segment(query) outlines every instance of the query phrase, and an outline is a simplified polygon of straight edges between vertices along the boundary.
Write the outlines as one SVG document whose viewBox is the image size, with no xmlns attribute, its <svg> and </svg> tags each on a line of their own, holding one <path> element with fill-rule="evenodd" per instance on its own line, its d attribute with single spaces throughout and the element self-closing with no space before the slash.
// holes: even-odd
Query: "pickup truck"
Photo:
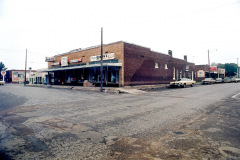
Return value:
<svg viewBox="0 0 240 160">
<path fill-rule="evenodd" d="M 5 83 L 5 81 L 0 81 L 0 85 L 4 85 Z"/>
</svg>

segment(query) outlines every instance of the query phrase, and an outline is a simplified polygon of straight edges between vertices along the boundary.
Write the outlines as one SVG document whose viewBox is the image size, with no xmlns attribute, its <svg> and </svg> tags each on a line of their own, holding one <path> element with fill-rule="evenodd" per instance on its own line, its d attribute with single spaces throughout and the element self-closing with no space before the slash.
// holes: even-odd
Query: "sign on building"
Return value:
<svg viewBox="0 0 240 160">
<path fill-rule="evenodd" d="M 114 59 L 115 57 L 115 53 L 109 53 L 107 54 L 103 54 L 103 60 L 105 60 Z M 90 58 L 90 61 L 100 61 L 101 60 L 101 56 L 99 55 L 95 56 L 91 56 Z"/>
<path fill-rule="evenodd" d="M 215 71 L 217 70 L 217 66 L 210 66 L 210 70 Z"/>
<path fill-rule="evenodd" d="M 75 63 L 83 61 L 82 60 L 82 58 L 78 58 L 80 59 L 69 60 L 69 63 Z"/>
<path fill-rule="evenodd" d="M 61 60 L 61 66 L 68 66 L 68 57 L 66 56 L 67 57 L 62 57 Z"/>
<path fill-rule="evenodd" d="M 201 70 L 200 69 L 197 73 L 197 77 L 205 77 L 205 71 Z"/>
<path fill-rule="evenodd" d="M 52 57 L 45 57 L 45 62 L 55 62 L 55 59 Z"/>
<path fill-rule="evenodd" d="M 60 62 L 54 62 L 56 63 L 51 63 L 51 66 L 60 65 Z"/>
</svg>

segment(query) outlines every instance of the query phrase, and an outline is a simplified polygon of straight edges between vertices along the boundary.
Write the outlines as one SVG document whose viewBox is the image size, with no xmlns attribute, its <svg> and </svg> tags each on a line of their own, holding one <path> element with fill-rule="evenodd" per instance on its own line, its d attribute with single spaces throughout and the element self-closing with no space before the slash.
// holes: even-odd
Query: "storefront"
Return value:
<svg viewBox="0 0 240 160">
<path fill-rule="evenodd" d="M 93 47 L 95 48 L 80 49 L 74 50 L 64 54 L 53 56 L 55 57 L 46 57 L 46 62 L 48 62 L 48 69 L 44 71 L 48 73 L 45 78 L 45 84 L 60 85 L 68 85 L 91 86 L 100 86 L 101 80 L 101 60 L 99 52 L 99 47 Z M 103 86 L 119 86 L 123 83 L 119 82 L 123 79 L 118 75 L 123 75 L 119 72 L 122 72 L 122 56 L 123 56 L 122 52 L 116 49 L 119 45 L 114 44 L 104 47 L 105 51 L 103 55 Z"/>
<path fill-rule="evenodd" d="M 173 58 L 172 51 L 167 54 L 165 54 L 153 51 L 149 48 L 121 41 L 114 43 L 103 45 L 103 86 L 122 86 L 155 84 L 164 83 L 168 83 L 179 78 L 187 77 L 193 79 L 196 77 L 195 68 L 195 64 L 187 61 L 187 56 L 185 55 L 183 60 L 181 59 Z M 101 48 L 100 46 L 95 46 L 84 49 L 79 48 L 66 53 L 61 54 L 51 57 L 46 57 L 46 62 L 48 62 L 48 67 L 45 71 L 47 74 L 45 78 L 45 84 L 62 85 L 96 86 L 100 86 L 101 78 L 101 62 L 100 58 Z"/>
<path fill-rule="evenodd" d="M 88 82 L 96 86 L 100 86 L 101 80 L 101 70 L 100 72 L 101 65 L 99 64 L 88 64 L 90 65 L 85 65 L 73 66 L 61 68 L 56 68 L 47 70 L 48 74 L 46 79 L 47 79 L 49 84 L 62 85 L 62 84 L 67 85 L 76 85 L 83 86 L 85 82 L 86 83 Z M 119 84 L 119 70 L 123 64 L 119 63 L 103 63 L 103 85 L 106 86 L 118 86 Z"/>
</svg>

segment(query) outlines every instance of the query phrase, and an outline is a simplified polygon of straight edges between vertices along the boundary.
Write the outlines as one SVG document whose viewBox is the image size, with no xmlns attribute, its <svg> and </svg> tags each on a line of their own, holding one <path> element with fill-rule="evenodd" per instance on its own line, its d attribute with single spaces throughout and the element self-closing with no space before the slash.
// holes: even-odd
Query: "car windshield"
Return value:
<svg viewBox="0 0 240 160">
<path fill-rule="evenodd" d="M 212 78 L 205 78 L 205 80 L 212 80 Z"/>
<path fill-rule="evenodd" d="M 181 78 L 183 79 L 179 79 L 176 81 L 187 81 L 187 79 L 185 78 Z"/>
</svg>

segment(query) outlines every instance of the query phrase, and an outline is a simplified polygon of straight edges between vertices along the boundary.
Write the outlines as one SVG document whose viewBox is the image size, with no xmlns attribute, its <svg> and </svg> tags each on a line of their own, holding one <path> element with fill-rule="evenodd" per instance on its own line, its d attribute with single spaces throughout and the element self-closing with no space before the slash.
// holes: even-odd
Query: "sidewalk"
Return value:
<svg viewBox="0 0 240 160">
<path fill-rule="evenodd" d="M 167 88 L 165 87 L 169 84 L 157 84 L 155 85 L 142 85 L 134 86 L 116 87 L 103 87 L 103 91 L 105 92 L 116 93 L 122 93 L 139 94 L 146 93 L 146 91 L 154 90 L 156 89 Z M 28 84 L 25 86 L 32 87 L 36 87 L 53 88 L 70 89 L 77 90 L 94 91 L 99 91 L 100 93 L 100 87 L 87 87 L 79 86 L 61 85 L 52 85 L 34 84 Z"/>
</svg>

